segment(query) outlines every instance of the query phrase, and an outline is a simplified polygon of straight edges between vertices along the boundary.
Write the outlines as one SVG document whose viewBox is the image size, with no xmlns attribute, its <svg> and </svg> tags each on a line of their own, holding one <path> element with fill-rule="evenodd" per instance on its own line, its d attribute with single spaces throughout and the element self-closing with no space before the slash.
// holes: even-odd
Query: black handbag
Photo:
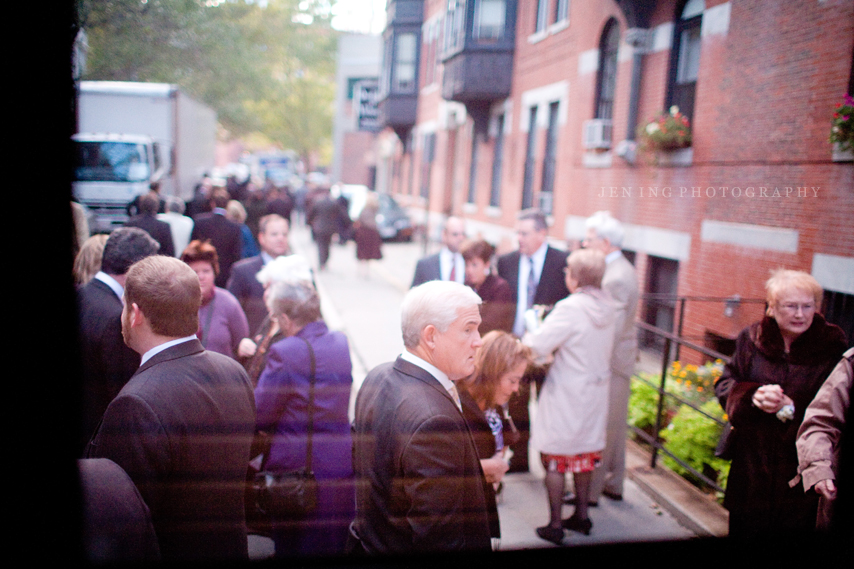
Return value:
<svg viewBox="0 0 854 569">
<path fill-rule="evenodd" d="M 724 425 L 714 453 L 716 457 L 726 460 L 732 460 L 734 452 L 735 440 L 734 430 L 730 422 L 728 420 Z"/>
<path fill-rule="evenodd" d="M 283 472 L 270 471 L 262 469 L 254 477 L 254 505 L 259 512 L 278 518 L 300 518 L 311 514 L 317 507 L 318 484 L 312 469 L 312 449 L 314 402 L 316 362 L 314 352 L 309 342 L 303 338 L 309 350 L 311 365 L 308 410 L 308 435 L 305 467 L 291 471 Z"/>
</svg>

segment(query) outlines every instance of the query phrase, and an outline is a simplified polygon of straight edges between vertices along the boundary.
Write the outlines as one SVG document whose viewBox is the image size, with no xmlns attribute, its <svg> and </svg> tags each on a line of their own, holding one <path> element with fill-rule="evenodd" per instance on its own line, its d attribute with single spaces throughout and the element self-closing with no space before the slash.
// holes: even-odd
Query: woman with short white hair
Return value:
<svg viewBox="0 0 854 569">
<path fill-rule="evenodd" d="M 253 338 L 243 338 L 238 347 L 238 356 L 242 358 L 243 364 L 254 386 L 266 364 L 267 351 L 271 345 L 281 339 L 281 333 L 277 321 L 268 314 Z M 256 279 L 265 287 L 265 299 L 269 289 L 273 284 L 282 282 L 297 283 L 305 283 L 313 288 L 313 277 L 310 265 L 304 258 L 298 255 L 284 255 L 276 258 L 269 262 L 256 274 Z"/>
<path fill-rule="evenodd" d="M 315 511 L 298 520 L 278 518 L 274 515 L 272 532 L 276 556 L 332 555 L 343 554 L 350 524 L 355 514 L 355 491 L 353 483 L 352 442 L 348 411 L 352 381 L 352 369 L 348 341 L 343 333 L 329 330 L 321 318 L 320 301 L 316 289 L 309 283 L 301 281 L 284 281 L 272 284 L 267 290 L 266 301 L 271 317 L 281 330 L 282 338 L 271 346 L 266 365 L 255 390 L 258 430 L 270 434 L 273 439 L 262 469 L 274 472 L 289 472 L 306 466 L 309 436 L 311 439 L 311 467 L 318 481 L 318 504 Z"/>
<path fill-rule="evenodd" d="M 814 492 L 806 493 L 798 486 L 790 487 L 789 481 L 797 475 L 798 463 L 796 437 L 806 409 L 846 348 L 845 335 L 840 328 L 825 321 L 819 311 L 823 295 L 822 287 L 806 272 L 782 269 L 773 272 L 766 283 L 767 301 L 766 317 L 741 332 L 736 341 L 735 354 L 714 387 L 716 394 L 727 414 L 733 429 L 726 442 L 732 460 L 724 503 L 729 512 L 729 535 L 733 537 L 779 536 L 783 533 L 812 531 L 815 527 L 818 499 Z"/>
</svg>

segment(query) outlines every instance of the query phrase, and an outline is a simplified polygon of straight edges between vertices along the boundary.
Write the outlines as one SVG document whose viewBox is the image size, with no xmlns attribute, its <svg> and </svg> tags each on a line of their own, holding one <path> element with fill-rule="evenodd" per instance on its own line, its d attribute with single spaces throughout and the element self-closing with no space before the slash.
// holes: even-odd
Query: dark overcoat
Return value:
<svg viewBox="0 0 854 569">
<path fill-rule="evenodd" d="M 796 449 L 796 437 L 806 409 L 846 348 L 845 335 L 839 327 L 827 323 L 820 314 L 815 314 L 812 325 L 791 344 L 789 354 L 785 352 L 783 338 L 775 319 L 767 317 L 743 330 L 738 337 L 734 356 L 715 385 L 715 392 L 732 425 L 732 459 L 724 505 L 730 512 L 730 535 L 745 536 L 793 531 L 809 531 L 814 528 L 817 510 L 817 497 L 813 492 L 805 493 L 801 487 L 790 488 L 788 482 L 797 475 L 798 461 Z M 752 398 L 757 389 L 764 384 L 779 384 L 785 394 L 793 400 L 795 408 L 794 419 L 783 422 L 775 414 L 765 412 L 753 406 Z"/>
</svg>

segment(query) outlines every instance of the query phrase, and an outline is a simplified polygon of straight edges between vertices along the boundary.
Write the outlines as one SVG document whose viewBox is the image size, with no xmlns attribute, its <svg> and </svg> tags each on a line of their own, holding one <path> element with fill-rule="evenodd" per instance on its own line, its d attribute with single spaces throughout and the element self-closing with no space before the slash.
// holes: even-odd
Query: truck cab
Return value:
<svg viewBox="0 0 854 569">
<path fill-rule="evenodd" d="M 90 230 L 94 233 L 109 232 L 128 220 L 127 207 L 137 196 L 148 192 L 152 183 L 161 180 L 168 170 L 162 146 L 150 137 L 142 135 L 94 133 L 81 133 L 73 136 L 76 152 L 76 158 L 73 176 L 73 194 L 77 201 L 87 207 L 92 215 Z"/>
</svg>

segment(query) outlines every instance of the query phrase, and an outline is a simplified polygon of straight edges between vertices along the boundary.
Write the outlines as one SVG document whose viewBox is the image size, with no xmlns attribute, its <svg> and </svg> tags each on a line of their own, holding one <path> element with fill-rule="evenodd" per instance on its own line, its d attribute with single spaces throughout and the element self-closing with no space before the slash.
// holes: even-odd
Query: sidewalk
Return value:
<svg viewBox="0 0 854 569">
<path fill-rule="evenodd" d="M 360 276 L 355 255 L 355 245 L 351 242 L 344 245 L 333 245 L 327 269 L 316 276 L 324 317 L 329 327 L 345 332 L 350 340 L 354 380 L 353 399 L 367 372 L 378 364 L 393 360 L 403 349 L 400 333 L 400 303 L 410 284 L 415 265 L 424 252 L 421 242 L 383 244 L 383 260 L 371 263 L 369 277 Z M 650 469 L 648 453 L 629 441 L 624 501 L 616 502 L 602 497 L 598 507 L 591 509 L 590 515 L 595 525 L 590 537 L 568 531 L 564 545 L 618 542 L 678 540 L 701 536 L 721 536 L 727 533 L 726 511 L 679 476 L 663 468 Z M 545 474 L 536 457 L 531 457 L 532 472 L 506 475 L 498 504 L 502 530 L 502 549 L 520 549 L 554 547 L 536 536 L 534 529 L 547 521 L 548 513 L 546 495 L 542 480 Z M 317 267 L 317 253 L 308 231 L 302 227 L 293 227 L 291 233 L 291 243 L 295 252 L 304 256 L 312 266 Z M 573 507 L 566 505 L 564 513 L 570 515 Z M 435 244 L 427 254 L 439 248 Z"/>
</svg>

